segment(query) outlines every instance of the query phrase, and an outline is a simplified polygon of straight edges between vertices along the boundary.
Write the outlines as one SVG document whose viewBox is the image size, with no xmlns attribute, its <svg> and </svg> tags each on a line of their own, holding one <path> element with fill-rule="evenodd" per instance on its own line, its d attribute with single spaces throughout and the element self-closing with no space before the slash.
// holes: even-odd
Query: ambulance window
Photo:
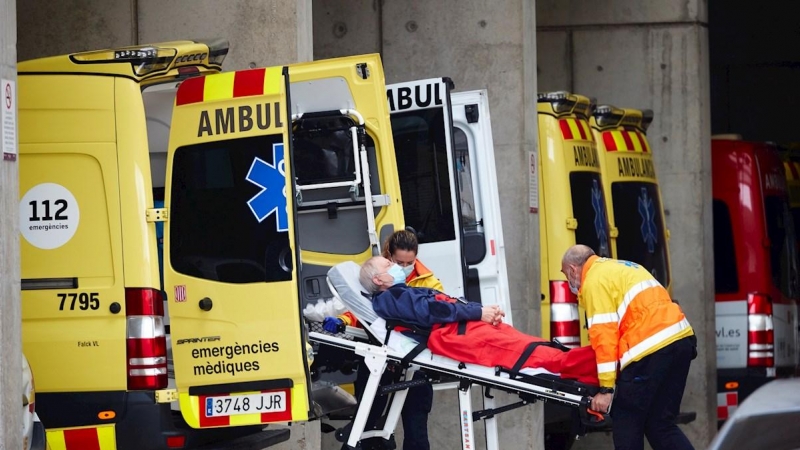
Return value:
<svg viewBox="0 0 800 450">
<path fill-rule="evenodd" d="M 764 200 L 768 238 L 770 242 L 770 258 L 773 283 L 786 296 L 792 298 L 797 295 L 797 281 L 796 238 L 794 234 L 794 225 L 791 218 L 787 201 L 784 197 L 774 196 L 766 196 Z"/>
<path fill-rule="evenodd" d="M 359 255 L 370 247 L 368 233 L 354 233 L 353 230 L 368 230 L 363 183 L 359 184 L 358 197 L 354 202 L 350 186 L 342 186 L 303 190 L 297 205 L 298 219 L 297 239 L 302 250 L 307 251 L 341 255 Z M 340 116 L 304 118 L 293 123 L 293 133 L 295 173 L 299 185 L 304 186 L 355 180 L 355 163 L 351 127 L 354 123 L 349 118 Z M 377 167 L 375 143 L 368 133 L 365 137 L 365 148 L 369 165 L 372 195 L 380 195 L 380 179 Z M 380 208 L 375 208 L 375 214 L 379 213 Z M 323 227 L 327 232 L 318 233 Z"/>
<path fill-rule="evenodd" d="M 468 139 L 466 134 L 461 128 L 453 128 L 454 136 L 455 162 L 456 168 L 456 180 L 459 187 L 461 208 L 462 226 L 464 232 L 479 231 L 479 224 L 477 206 L 475 199 L 475 194 L 472 176 L 472 162 L 470 158 L 469 145 Z"/>
<path fill-rule="evenodd" d="M 733 236 L 732 224 L 729 210 L 726 204 L 722 201 L 718 200 L 713 200 L 713 209 L 714 268 L 715 280 L 715 293 L 735 293 L 739 291 L 737 265 L 735 253 L 735 242 Z"/>
<path fill-rule="evenodd" d="M 295 154 L 296 177 L 299 185 L 306 185 L 355 180 L 355 171 L 354 150 L 350 128 L 353 124 L 351 119 L 341 116 L 305 119 L 294 122 L 293 129 L 293 134 Z"/>
<path fill-rule="evenodd" d="M 392 129 L 406 225 L 412 227 L 416 230 L 420 243 L 427 243 L 454 240 L 455 234 L 446 145 L 443 109 L 435 108 L 391 115 Z"/>
<path fill-rule="evenodd" d="M 608 234 L 608 228 L 607 212 L 603 194 L 603 187 L 599 172 L 574 171 L 570 173 L 570 184 L 572 200 L 573 215 L 577 220 L 578 226 L 575 232 L 575 243 L 589 246 L 600 256 L 610 257 Z"/>
<path fill-rule="evenodd" d="M 611 186 L 615 221 L 619 234 L 616 241 L 617 253 L 618 258 L 638 263 L 647 268 L 662 285 L 667 286 L 669 281 L 668 259 L 665 236 L 665 228 L 657 185 L 649 182 L 614 182 Z"/>
<path fill-rule="evenodd" d="M 170 232 L 171 236 L 170 257 L 174 270 L 185 275 L 228 283 L 244 283 L 285 281 L 291 279 L 292 266 L 288 232 L 282 230 L 288 226 L 288 217 L 279 218 L 281 208 L 285 212 L 282 184 L 271 186 L 277 180 L 270 171 L 275 162 L 274 151 L 279 151 L 280 147 L 272 148 L 282 141 L 282 135 L 270 135 L 199 144 L 178 148 L 174 154 L 171 197 Z M 262 186 L 247 179 L 250 170 L 259 158 L 264 164 Z M 250 200 L 264 195 L 260 201 L 251 209 Z M 279 192 L 278 196 L 273 196 L 270 192 Z"/>
</svg>

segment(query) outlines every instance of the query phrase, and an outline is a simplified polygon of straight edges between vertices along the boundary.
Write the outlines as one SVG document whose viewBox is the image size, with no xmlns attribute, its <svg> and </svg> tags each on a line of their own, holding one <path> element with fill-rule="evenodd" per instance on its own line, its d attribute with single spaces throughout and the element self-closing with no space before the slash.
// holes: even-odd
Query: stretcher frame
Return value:
<svg viewBox="0 0 800 450">
<path fill-rule="evenodd" d="M 460 434 L 462 450 L 470 450 L 475 448 L 474 422 L 482 419 L 484 423 L 487 450 L 499 450 L 497 415 L 538 401 L 553 402 L 577 409 L 583 426 L 602 426 L 606 420 L 601 414 L 590 411 L 591 397 L 588 387 L 579 389 L 577 394 L 560 389 L 558 379 L 548 380 L 496 367 L 493 375 L 472 369 L 470 364 L 459 363 L 452 366 L 442 366 L 418 357 L 406 362 L 407 352 L 399 352 L 380 342 L 368 325 L 364 330 L 370 342 L 360 342 L 317 332 L 309 332 L 310 342 L 350 351 L 364 358 L 364 362 L 369 370 L 369 376 L 349 433 L 346 438 L 346 448 L 355 450 L 362 439 L 379 437 L 388 441 L 394 434 L 409 388 L 429 383 L 425 380 L 412 380 L 417 371 L 446 377 L 453 381 L 442 383 L 430 382 L 435 390 L 458 389 Z M 377 394 L 393 396 L 383 427 L 377 430 L 363 431 Z M 381 378 L 390 364 L 404 369 L 404 380 L 387 386 L 380 387 Z M 496 407 L 494 397 L 490 394 L 493 389 L 517 395 L 521 398 L 517 403 Z M 475 412 L 472 403 L 472 385 L 480 386 L 483 390 L 483 409 Z M 340 294 L 328 277 L 327 282 L 332 294 L 345 304 L 358 319 L 363 320 Z M 389 334 L 394 331 L 387 330 L 387 343 Z"/>
</svg>

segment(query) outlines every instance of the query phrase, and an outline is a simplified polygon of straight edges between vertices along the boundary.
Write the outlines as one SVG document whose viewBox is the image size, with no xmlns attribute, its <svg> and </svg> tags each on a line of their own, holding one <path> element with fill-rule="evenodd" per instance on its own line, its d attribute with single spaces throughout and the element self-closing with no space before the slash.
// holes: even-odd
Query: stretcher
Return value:
<svg viewBox="0 0 800 450">
<path fill-rule="evenodd" d="M 351 351 L 363 358 L 370 375 L 353 421 L 343 437 L 348 449 L 354 449 L 362 439 L 378 437 L 388 440 L 392 437 L 409 389 L 427 383 L 432 384 L 434 390 L 458 389 L 462 450 L 475 448 L 473 421 L 484 420 L 487 450 L 499 449 L 496 415 L 539 401 L 554 402 L 576 409 L 583 427 L 603 426 L 607 417 L 589 409 L 591 398 L 599 388 L 561 378 L 542 369 L 513 369 L 466 364 L 443 356 L 433 354 L 428 350 L 420 347 L 417 340 L 393 330 L 396 323 L 389 323 L 378 317 L 372 308 L 371 301 L 357 280 L 360 266 L 353 262 L 343 262 L 329 269 L 327 280 L 331 291 L 357 318 L 364 328 L 350 330 L 367 341 L 353 340 L 318 332 L 309 333 L 310 340 L 317 344 Z M 382 429 L 368 431 L 364 430 L 370 410 L 377 395 L 393 395 Z M 496 390 L 518 395 L 521 401 L 507 405 L 496 407 L 491 391 Z M 381 377 L 390 365 L 403 371 L 401 381 L 380 387 Z M 475 411 L 472 404 L 472 391 L 474 385 L 483 388 L 483 410 Z M 421 379 L 413 379 L 416 371 L 421 371 L 428 377 Z"/>
</svg>

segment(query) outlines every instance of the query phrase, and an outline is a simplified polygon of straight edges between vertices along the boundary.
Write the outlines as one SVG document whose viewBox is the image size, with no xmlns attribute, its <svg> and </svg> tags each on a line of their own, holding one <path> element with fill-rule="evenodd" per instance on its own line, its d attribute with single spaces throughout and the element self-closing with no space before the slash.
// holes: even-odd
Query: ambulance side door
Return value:
<svg viewBox="0 0 800 450">
<path fill-rule="evenodd" d="M 468 266 L 467 275 L 467 298 L 478 300 L 487 305 L 498 304 L 507 312 L 506 321 L 512 324 L 510 300 L 497 179 L 488 99 L 486 90 L 451 93 L 454 130 L 454 145 L 456 178 L 459 190 L 462 233 L 464 237 L 465 258 Z"/>
<path fill-rule="evenodd" d="M 392 124 L 392 130 L 406 226 L 414 228 L 420 244 L 418 258 L 442 282 L 445 292 L 454 296 L 466 295 L 465 266 L 459 196 L 455 176 L 456 162 L 452 145 L 452 121 L 449 97 L 451 80 L 441 78 L 388 85 L 387 92 Z"/>
<path fill-rule="evenodd" d="M 285 68 L 274 67 L 198 77 L 183 81 L 177 93 L 170 138 L 165 199 L 168 218 L 164 232 L 164 287 L 170 300 L 169 309 L 175 376 L 182 416 L 194 428 L 236 426 L 308 420 L 309 405 L 309 378 L 305 334 L 300 312 L 296 252 L 292 152 L 289 137 L 288 75 Z"/>
</svg>

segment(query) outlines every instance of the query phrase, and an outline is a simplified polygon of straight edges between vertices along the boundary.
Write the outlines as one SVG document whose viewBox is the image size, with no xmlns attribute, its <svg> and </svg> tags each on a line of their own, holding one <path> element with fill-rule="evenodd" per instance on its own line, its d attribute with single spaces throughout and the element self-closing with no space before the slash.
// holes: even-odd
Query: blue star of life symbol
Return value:
<svg viewBox="0 0 800 450">
<path fill-rule="evenodd" d="M 657 242 L 657 234 L 655 222 L 655 208 L 652 198 L 649 198 L 646 188 L 642 187 L 641 190 L 641 194 L 638 199 L 638 211 L 643 220 L 640 228 L 643 241 L 646 242 L 649 253 L 655 253 L 655 245 Z"/>
<path fill-rule="evenodd" d="M 259 192 L 250 199 L 247 204 L 259 223 L 274 213 L 276 218 L 276 231 L 281 232 L 288 231 L 288 222 L 284 151 L 284 144 L 273 144 L 273 158 L 274 164 L 270 164 L 257 157 L 253 161 L 246 177 L 247 181 L 261 188 Z"/>
<path fill-rule="evenodd" d="M 593 180 L 592 195 L 591 203 L 595 213 L 594 225 L 597 237 L 600 242 L 598 253 L 603 256 L 609 256 L 608 245 L 607 220 L 606 217 L 605 207 L 601 191 L 597 180 Z"/>
</svg>

